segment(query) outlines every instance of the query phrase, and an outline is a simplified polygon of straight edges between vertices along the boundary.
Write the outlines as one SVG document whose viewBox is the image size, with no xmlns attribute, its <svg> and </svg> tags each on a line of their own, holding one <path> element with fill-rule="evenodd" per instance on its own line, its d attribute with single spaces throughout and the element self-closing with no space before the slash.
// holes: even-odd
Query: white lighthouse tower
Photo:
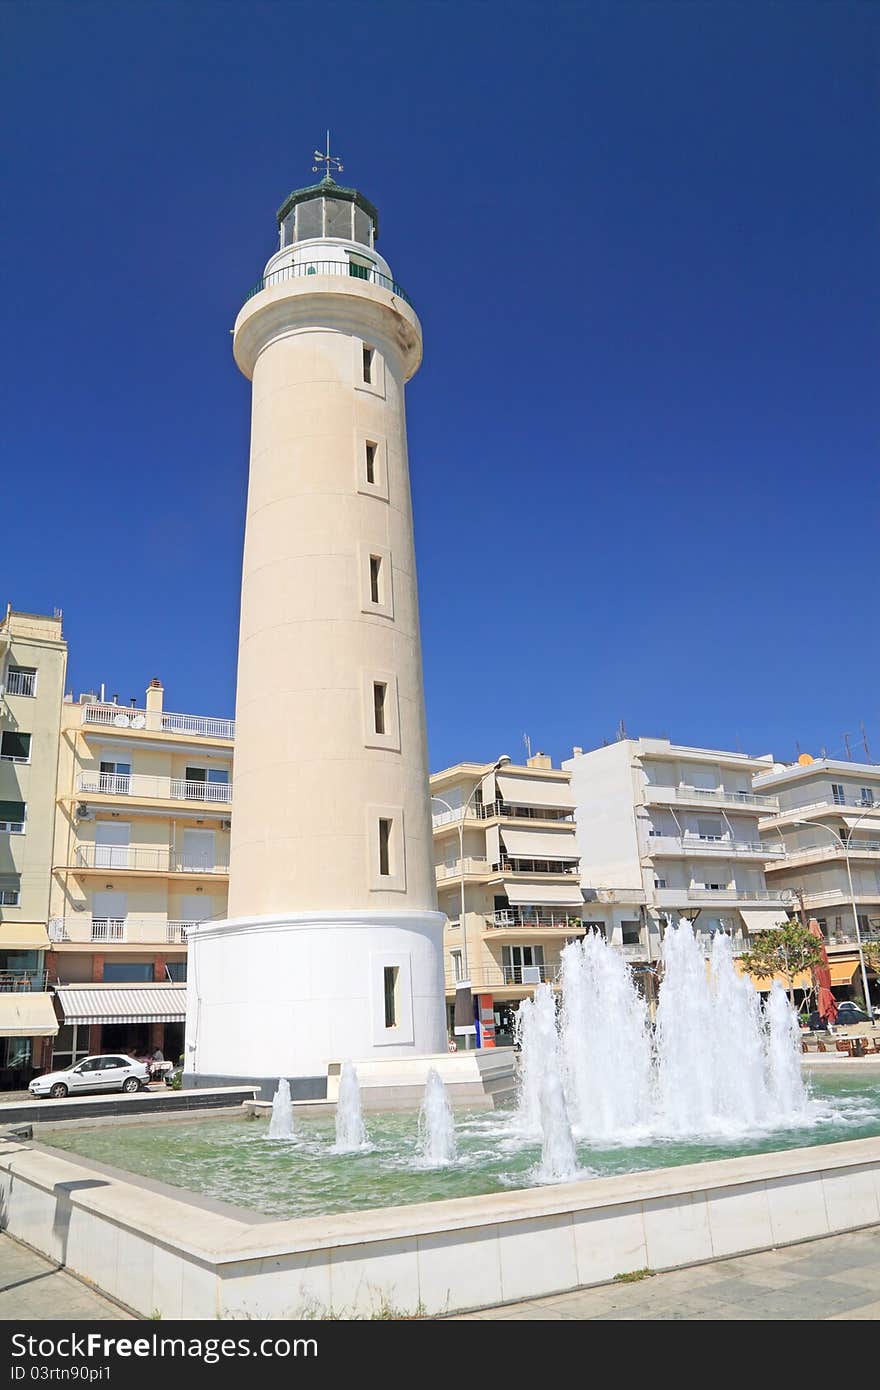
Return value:
<svg viewBox="0 0 880 1390">
<path fill-rule="evenodd" d="M 230 1078 L 291 1078 L 295 1096 L 322 1095 L 329 1065 L 347 1058 L 371 1060 L 446 1052 L 441 915 L 436 908 L 428 790 L 423 681 L 405 417 L 405 386 L 421 364 L 420 321 L 376 248 L 379 215 L 366 197 L 333 181 L 328 144 L 325 178 L 288 196 L 279 212 L 280 246 L 234 323 L 235 362 L 252 383 L 252 435 L 243 565 L 228 920 L 201 924 L 190 939 L 187 1065 L 191 1085 Z"/>
</svg>

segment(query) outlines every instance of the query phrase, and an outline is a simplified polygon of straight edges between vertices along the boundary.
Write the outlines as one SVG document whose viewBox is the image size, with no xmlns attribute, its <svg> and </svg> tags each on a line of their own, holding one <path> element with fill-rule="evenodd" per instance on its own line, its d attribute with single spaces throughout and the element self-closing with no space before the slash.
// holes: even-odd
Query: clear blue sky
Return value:
<svg viewBox="0 0 880 1390">
<path fill-rule="evenodd" d="M 350 181 L 379 205 L 382 250 L 421 314 L 427 352 L 408 405 L 432 767 L 507 752 L 520 761 L 523 732 L 556 759 L 612 736 L 621 717 L 630 731 L 790 757 L 801 748 L 837 753 L 865 720 L 873 758 L 880 759 L 880 657 L 878 653 L 878 6 L 866 3 L 444 3 L 38 3 L 6 3 L 0 12 L 6 211 L 0 346 L 5 403 L 1 598 L 30 611 L 63 607 L 76 690 L 102 682 L 126 700 L 158 673 L 174 710 L 232 713 L 250 390 L 232 362 L 228 329 L 276 241 L 274 212 L 290 189 L 311 181 L 311 152 L 328 123 Z"/>
</svg>

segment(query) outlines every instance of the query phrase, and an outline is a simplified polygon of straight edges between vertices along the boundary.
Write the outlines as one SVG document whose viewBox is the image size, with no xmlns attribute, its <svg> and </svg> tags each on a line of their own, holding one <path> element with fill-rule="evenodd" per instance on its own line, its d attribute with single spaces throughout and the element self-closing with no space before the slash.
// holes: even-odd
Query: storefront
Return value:
<svg viewBox="0 0 880 1390">
<path fill-rule="evenodd" d="M 90 1053 L 118 1052 L 137 1057 L 149 1057 L 158 1049 L 167 1060 L 176 1062 L 183 1052 L 186 1002 L 186 985 L 170 983 L 129 984 L 102 984 L 58 986 L 56 994 L 63 1016 L 55 1046 L 53 1066 L 62 1067 L 74 1064 Z"/>
<path fill-rule="evenodd" d="M 18 1090 L 27 1086 L 34 1074 L 44 1069 L 51 1054 L 52 1039 L 58 1031 L 58 1025 L 51 997 L 46 989 L 45 952 L 50 945 L 45 924 L 2 922 L 0 926 L 0 1090 Z"/>
</svg>

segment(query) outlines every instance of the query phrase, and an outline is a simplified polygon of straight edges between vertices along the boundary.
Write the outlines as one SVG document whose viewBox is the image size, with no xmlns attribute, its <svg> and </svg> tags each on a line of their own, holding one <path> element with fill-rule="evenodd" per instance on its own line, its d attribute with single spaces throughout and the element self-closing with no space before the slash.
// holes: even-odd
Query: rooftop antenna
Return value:
<svg viewBox="0 0 880 1390">
<path fill-rule="evenodd" d="M 319 172 L 319 168 L 323 164 L 325 169 L 324 176 L 325 180 L 332 180 L 332 172 L 334 168 L 339 173 L 343 172 L 344 167 L 341 158 L 332 155 L 330 149 L 330 133 L 329 128 L 326 132 L 326 141 L 325 152 L 317 148 L 314 152 L 313 157 L 316 162 L 313 166 L 312 171 Z"/>
<path fill-rule="evenodd" d="M 523 734 L 523 740 L 527 754 L 527 758 L 531 758 L 532 754 L 531 743 L 529 735 L 526 733 Z"/>
<path fill-rule="evenodd" d="M 845 748 L 846 750 L 847 760 L 852 761 L 852 753 L 850 748 L 849 737 L 850 737 L 848 733 L 844 733 L 843 736 Z"/>
<path fill-rule="evenodd" d="M 862 736 L 862 740 L 865 752 L 866 762 L 870 763 L 871 760 L 866 730 L 864 721 L 860 721 L 860 725 Z"/>
<path fill-rule="evenodd" d="M 621 717 L 616 733 L 616 741 L 624 741 L 627 737 L 627 733 L 624 720 Z"/>
</svg>

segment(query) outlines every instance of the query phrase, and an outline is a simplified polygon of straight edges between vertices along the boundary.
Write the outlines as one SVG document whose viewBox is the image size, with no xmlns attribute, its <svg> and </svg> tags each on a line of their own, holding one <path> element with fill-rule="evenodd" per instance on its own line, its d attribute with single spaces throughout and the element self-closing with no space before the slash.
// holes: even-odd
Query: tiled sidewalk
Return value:
<svg viewBox="0 0 880 1390">
<path fill-rule="evenodd" d="M 629 1284 L 613 1284 L 464 1314 L 464 1318 L 497 1320 L 875 1320 L 880 1318 L 880 1226 L 865 1231 L 829 1237 L 803 1244 L 664 1273 Z"/>
<path fill-rule="evenodd" d="M 99 1293 L 37 1254 L 5 1235 L 0 1235 L 0 1319 L 25 1323 L 36 1320 L 123 1320 L 131 1318 L 129 1314 Z"/>
</svg>

